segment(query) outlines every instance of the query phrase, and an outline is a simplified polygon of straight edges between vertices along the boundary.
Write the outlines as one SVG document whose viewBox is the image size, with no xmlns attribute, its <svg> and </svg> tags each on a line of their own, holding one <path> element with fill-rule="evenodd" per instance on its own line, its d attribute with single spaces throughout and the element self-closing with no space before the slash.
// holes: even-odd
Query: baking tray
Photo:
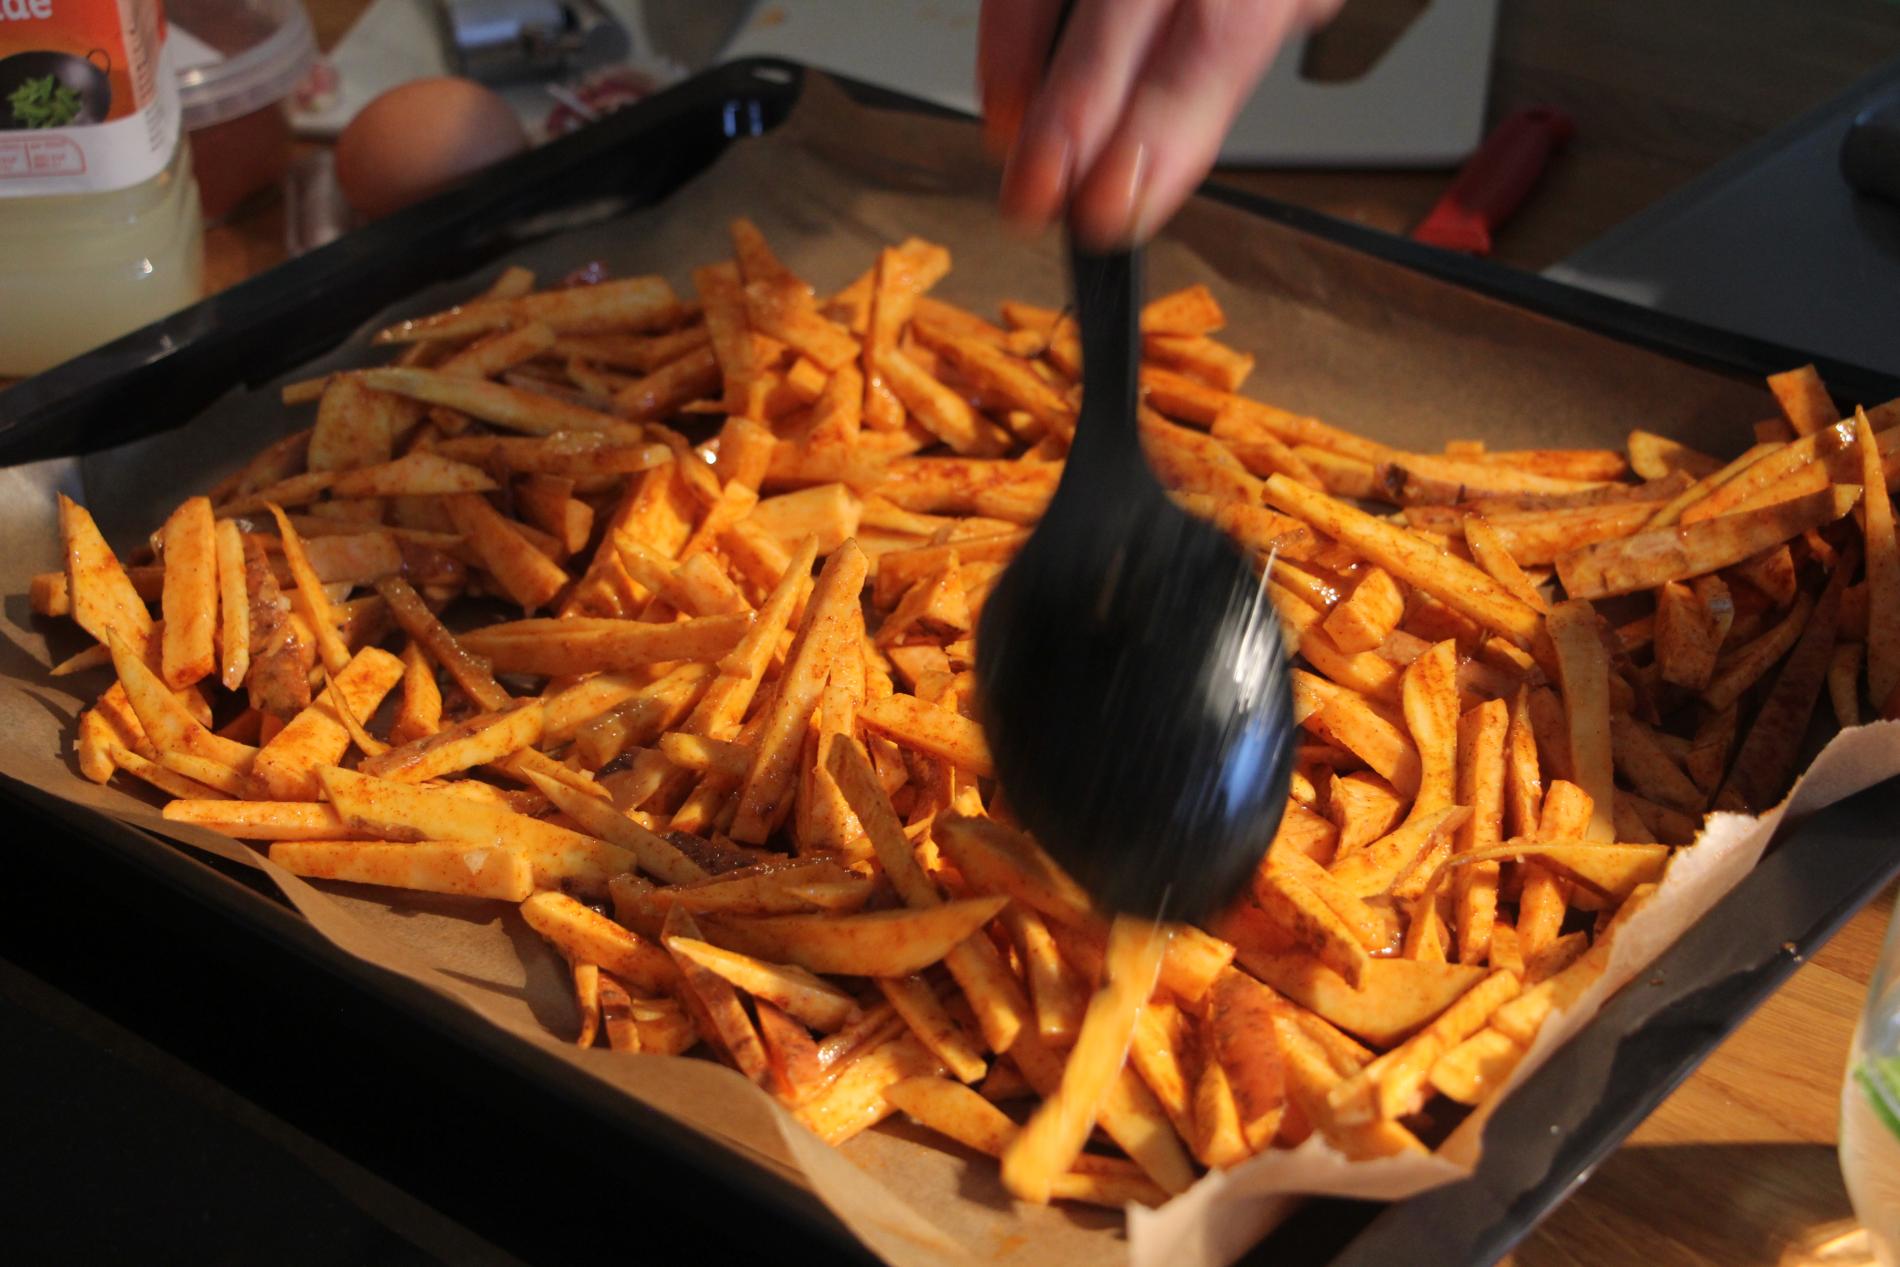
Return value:
<svg viewBox="0 0 1900 1267">
<path fill-rule="evenodd" d="M 656 202 L 714 159 L 733 138 L 769 131 L 796 102 L 805 71 L 787 62 L 749 61 L 716 69 L 570 137 L 493 169 L 472 185 L 395 216 L 0 394 L 0 464 L 87 451 L 185 423 L 228 390 L 269 382 L 335 346 L 384 306 L 580 220 Z M 1879 825 L 1900 812 L 1900 784 L 1891 783 L 1842 802 L 1796 826 L 1767 859 L 1510 1098 L 1488 1126 L 1483 1159 L 1472 1178 L 1391 1206 L 1315 1200 L 1261 1244 L 1247 1261 L 1286 1263 L 1490 1262 L 1522 1237 L 1844 919 L 1900 872 L 1900 857 Z M 783 1176 L 742 1161 L 626 1098 L 564 1076 L 554 1062 L 406 983 L 333 949 L 284 905 L 228 868 L 20 784 L 0 780 L 0 796 L 42 834 L 59 835 L 104 892 L 175 914 L 212 953 L 235 965 L 268 962 L 281 979 L 345 1007 L 392 1049 L 456 1053 L 455 1095 L 510 1105 L 494 1148 L 554 1143 L 586 1161 L 587 1174 L 682 1200 L 717 1200 L 721 1238 L 767 1245 L 866 1261 L 865 1253 L 809 1194 Z M 1797 353 L 1217 187 L 1209 195 L 1252 213 L 1555 319 L 1728 373 L 1755 376 L 1804 360 Z M 1900 394 L 1900 381 L 1849 364 L 1820 363 L 1837 394 L 1868 404 Z M 490 1194 L 436 1183 L 429 1199 L 451 1216 L 489 1230 L 498 1223 Z M 568 1258 L 545 1230 L 502 1226 L 498 1237 L 529 1257 Z M 867 105 L 930 108 L 892 93 L 840 81 Z M 556 1165 L 519 1180 L 535 1191 L 559 1192 L 564 1172 Z M 297 1087 L 258 1089 L 294 1119 Z M 429 1182 L 428 1167 L 391 1165 L 393 1173 Z M 465 1149 L 440 1168 L 469 1167 Z"/>
</svg>

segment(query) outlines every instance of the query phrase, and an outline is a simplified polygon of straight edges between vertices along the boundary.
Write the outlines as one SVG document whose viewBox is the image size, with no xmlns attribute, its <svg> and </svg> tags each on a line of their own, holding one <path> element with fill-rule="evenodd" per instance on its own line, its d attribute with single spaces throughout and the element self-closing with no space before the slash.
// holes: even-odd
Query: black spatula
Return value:
<svg viewBox="0 0 1900 1267">
<path fill-rule="evenodd" d="M 1202 919 L 1238 894 L 1262 856 L 1283 813 L 1295 736 L 1286 664 L 1277 619 L 1251 565 L 1217 529 L 1182 512 L 1163 492 L 1141 449 L 1137 410 L 1140 256 L 1134 253 L 1092 254 L 1071 247 L 1071 272 L 1083 348 L 1083 394 L 1077 431 L 1058 489 L 1031 538 L 1000 579 L 983 610 L 975 655 L 983 719 L 1006 800 L 1024 826 L 1109 910 L 1187 920 Z"/>
</svg>

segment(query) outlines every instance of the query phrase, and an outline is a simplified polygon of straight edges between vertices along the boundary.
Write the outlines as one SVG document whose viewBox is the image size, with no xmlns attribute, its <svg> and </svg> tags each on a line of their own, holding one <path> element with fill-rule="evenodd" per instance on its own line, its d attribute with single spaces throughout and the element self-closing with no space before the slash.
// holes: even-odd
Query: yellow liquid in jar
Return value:
<svg viewBox="0 0 1900 1267">
<path fill-rule="evenodd" d="M 32 375 L 193 303 L 200 297 L 203 271 L 203 225 L 188 147 L 182 140 L 169 166 L 155 177 L 131 188 L 100 193 L 0 198 L 0 378 Z"/>
</svg>

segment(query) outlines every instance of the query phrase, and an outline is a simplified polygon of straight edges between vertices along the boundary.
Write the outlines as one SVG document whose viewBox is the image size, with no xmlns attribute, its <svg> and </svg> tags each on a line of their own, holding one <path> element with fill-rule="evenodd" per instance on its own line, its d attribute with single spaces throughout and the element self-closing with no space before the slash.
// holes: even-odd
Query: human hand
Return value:
<svg viewBox="0 0 1900 1267">
<path fill-rule="evenodd" d="M 1053 59 L 1048 54 L 1063 0 L 983 0 L 979 29 L 979 91 L 989 143 L 1006 158 L 1001 199 L 1003 214 L 1029 228 L 1041 228 L 1068 207 L 1071 225 L 1083 242 L 1101 249 L 1144 241 L 1176 210 L 1212 167 L 1231 122 L 1291 31 L 1329 20 L 1343 0 L 1077 0 Z"/>
</svg>

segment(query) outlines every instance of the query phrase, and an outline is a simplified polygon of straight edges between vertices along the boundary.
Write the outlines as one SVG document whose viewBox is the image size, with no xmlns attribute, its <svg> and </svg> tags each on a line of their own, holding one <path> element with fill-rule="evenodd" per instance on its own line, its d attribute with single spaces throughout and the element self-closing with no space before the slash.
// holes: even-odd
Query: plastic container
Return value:
<svg viewBox="0 0 1900 1267">
<path fill-rule="evenodd" d="M 300 0 L 168 0 L 167 9 L 185 131 L 190 138 L 205 217 L 217 221 L 249 197 L 278 183 L 291 164 L 292 138 L 286 102 L 317 55 L 313 31 Z"/>
<path fill-rule="evenodd" d="M 1872 980 L 1867 1006 L 1856 1033 L 1843 1090 L 1839 1148 L 1842 1171 L 1855 1211 L 1869 1234 L 1873 1256 L 1880 1267 L 1900 1267 L 1900 912 L 1897 908 Z"/>
<path fill-rule="evenodd" d="M 188 305 L 199 297 L 203 258 L 202 223 L 189 148 L 180 137 L 180 110 L 157 0 L 69 0 L 61 5 L 39 1 L 9 8 L 0 30 L 0 376 L 29 376 Z"/>
</svg>

